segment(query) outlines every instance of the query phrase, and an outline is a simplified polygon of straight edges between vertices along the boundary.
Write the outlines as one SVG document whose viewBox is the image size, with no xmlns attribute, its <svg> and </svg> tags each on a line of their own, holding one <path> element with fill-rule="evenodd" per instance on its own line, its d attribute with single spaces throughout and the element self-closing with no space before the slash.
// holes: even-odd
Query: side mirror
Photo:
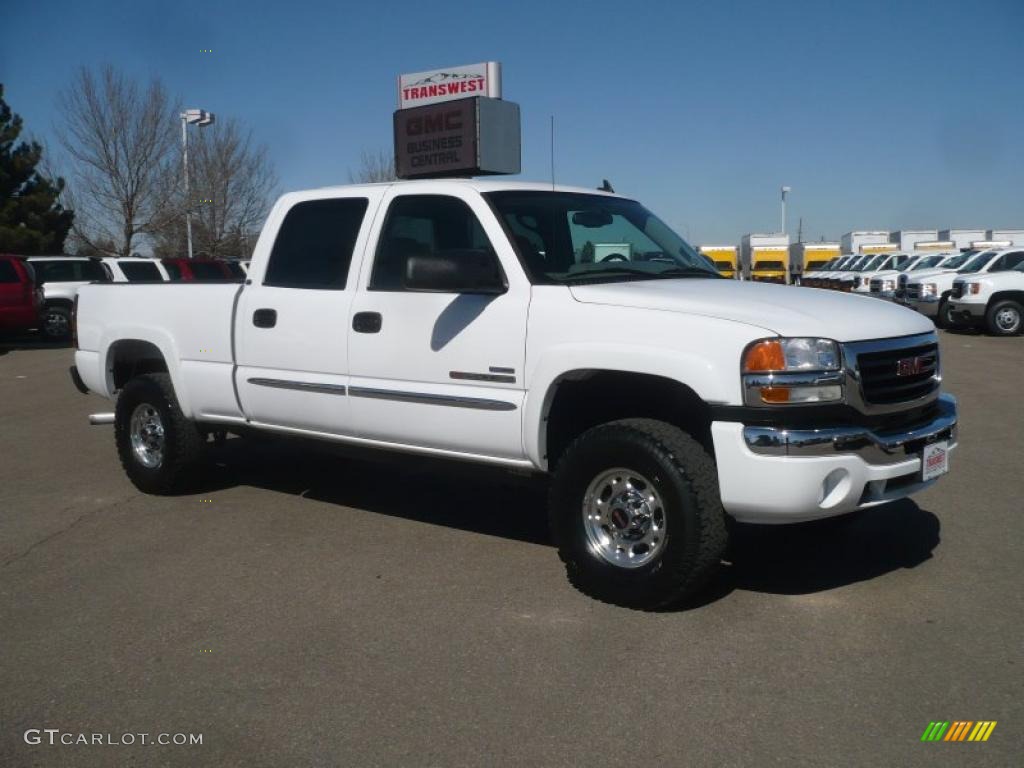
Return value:
<svg viewBox="0 0 1024 768">
<path fill-rule="evenodd" d="M 506 292 L 507 286 L 495 254 L 485 250 L 455 249 L 439 254 L 409 256 L 403 283 L 406 289 L 417 291 L 468 294 L 499 295 Z"/>
</svg>

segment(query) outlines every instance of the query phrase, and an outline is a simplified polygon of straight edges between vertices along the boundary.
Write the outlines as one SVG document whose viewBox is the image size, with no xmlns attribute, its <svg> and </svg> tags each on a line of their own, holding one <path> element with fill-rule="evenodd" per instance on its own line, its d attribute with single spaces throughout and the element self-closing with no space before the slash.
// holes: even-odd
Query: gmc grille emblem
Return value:
<svg viewBox="0 0 1024 768">
<path fill-rule="evenodd" d="M 919 374 L 924 371 L 926 363 L 926 359 L 918 356 L 908 358 L 898 359 L 896 367 L 896 376 L 910 376 Z"/>
</svg>

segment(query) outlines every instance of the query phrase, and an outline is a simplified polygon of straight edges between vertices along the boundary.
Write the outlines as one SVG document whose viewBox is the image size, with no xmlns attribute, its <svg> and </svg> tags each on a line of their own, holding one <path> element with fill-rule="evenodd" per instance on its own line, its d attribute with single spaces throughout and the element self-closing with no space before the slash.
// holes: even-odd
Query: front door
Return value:
<svg viewBox="0 0 1024 768">
<path fill-rule="evenodd" d="M 393 190 L 385 201 L 387 212 L 377 227 L 376 252 L 368 255 L 360 280 L 362 286 L 353 303 L 349 347 L 351 368 L 350 395 L 353 420 L 358 436 L 376 441 L 412 445 L 446 451 L 515 459 L 524 458 L 521 417 L 524 396 L 525 339 L 530 286 L 494 214 L 476 193 L 451 194 L 446 186 L 446 194 L 402 194 Z M 415 291 L 403 286 L 409 256 L 433 254 L 452 258 L 498 258 L 508 289 L 499 296 Z"/>
<path fill-rule="evenodd" d="M 350 310 L 359 260 L 382 192 L 302 201 L 273 213 L 267 229 L 277 220 L 281 223 L 268 257 L 257 261 L 264 267 L 249 274 L 250 283 L 242 290 L 236 320 L 237 368 L 234 379 L 244 414 L 252 422 L 345 436 L 353 433 L 348 398 L 348 335 Z"/>
</svg>

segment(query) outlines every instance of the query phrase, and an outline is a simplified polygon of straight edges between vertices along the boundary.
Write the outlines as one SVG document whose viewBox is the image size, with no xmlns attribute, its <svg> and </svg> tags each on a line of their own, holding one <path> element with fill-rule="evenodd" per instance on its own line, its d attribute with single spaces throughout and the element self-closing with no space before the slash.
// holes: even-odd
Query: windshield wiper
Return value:
<svg viewBox="0 0 1024 768">
<path fill-rule="evenodd" d="M 655 277 L 683 277 L 681 276 L 716 278 L 721 277 L 720 275 L 705 269 L 695 268 L 674 267 L 654 274 Z"/>
<path fill-rule="evenodd" d="M 594 277 L 615 276 L 626 275 L 634 277 L 647 278 L 657 277 L 657 273 L 651 273 L 623 267 L 608 266 L 597 269 L 588 270 L 565 274 L 562 278 L 564 280 L 587 279 Z"/>
</svg>

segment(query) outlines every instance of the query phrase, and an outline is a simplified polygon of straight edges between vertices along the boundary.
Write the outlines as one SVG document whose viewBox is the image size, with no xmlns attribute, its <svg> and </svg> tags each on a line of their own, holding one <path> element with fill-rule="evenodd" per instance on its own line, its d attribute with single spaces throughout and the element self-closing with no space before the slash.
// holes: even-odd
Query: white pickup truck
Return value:
<svg viewBox="0 0 1024 768">
<path fill-rule="evenodd" d="M 115 414 L 95 414 L 94 422 L 114 421 L 116 447 L 129 478 L 143 492 L 166 493 L 185 488 L 210 434 L 268 430 L 345 444 L 494 464 L 550 475 L 550 519 L 553 535 L 572 582 L 588 594 L 621 605 L 653 609 L 689 596 L 713 574 L 726 547 L 727 520 L 782 524 L 836 516 L 914 494 L 946 472 L 956 439 L 956 400 L 940 392 L 939 348 L 931 322 L 908 309 L 862 297 L 721 278 L 703 257 L 636 201 L 608 193 L 505 181 L 438 180 L 338 187 L 284 195 L 272 210 L 255 249 L 245 284 L 114 284 L 85 286 L 78 294 L 74 380 L 77 387 L 117 401 Z M 587 242 L 630 245 L 597 261 Z"/>
<path fill-rule="evenodd" d="M 956 258 L 944 263 L 940 269 L 923 271 L 909 277 L 906 288 L 906 304 L 934 320 L 937 327 L 944 328 L 955 326 L 956 322 L 951 313 L 950 298 L 954 282 L 958 277 L 1002 272 L 1013 268 L 1024 260 L 1024 249 L 991 249 L 975 253 L 961 254 L 967 259 L 961 262 Z"/>
<path fill-rule="evenodd" d="M 956 324 L 970 326 L 983 324 L 991 334 L 999 336 L 1019 335 L 1024 329 L 1024 260 L 1007 270 L 977 276 L 965 275 L 955 279 L 949 300 L 950 314 Z M 1017 252 L 1024 256 L 1024 251 Z"/>
</svg>

